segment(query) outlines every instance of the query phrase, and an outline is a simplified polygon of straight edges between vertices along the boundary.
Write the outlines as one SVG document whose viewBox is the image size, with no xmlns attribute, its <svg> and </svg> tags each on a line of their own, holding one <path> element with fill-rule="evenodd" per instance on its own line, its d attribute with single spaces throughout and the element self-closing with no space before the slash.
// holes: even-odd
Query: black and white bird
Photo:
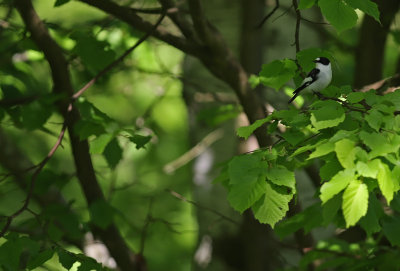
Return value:
<svg viewBox="0 0 400 271">
<path fill-rule="evenodd" d="M 289 100 L 289 104 L 298 96 L 301 91 L 306 90 L 310 90 L 316 93 L 322 90 L 327 87 L 330 83 L 332 78 L 332 73 L 331 64 L 329 59 L 325 57 L 319 57 L 312 61 L 316 63 L 315 68 L 311 70 L 307 76 L 303 81 L 300 86 L 293 92 L 294 96 Z"/>
</svg>

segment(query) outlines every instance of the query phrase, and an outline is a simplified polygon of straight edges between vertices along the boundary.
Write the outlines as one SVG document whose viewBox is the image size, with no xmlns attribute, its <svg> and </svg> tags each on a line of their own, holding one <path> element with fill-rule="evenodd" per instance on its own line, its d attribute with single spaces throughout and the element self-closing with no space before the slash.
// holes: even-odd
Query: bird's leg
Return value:
<svg viewBox="0 0 400 271">
<path fill-rule="evenodd" d="M 322 100 L 326 99 L 326 97 L 322 95 L 322 94 L 318 92 L 312 91 L 320 100 Z"/>
</svg>

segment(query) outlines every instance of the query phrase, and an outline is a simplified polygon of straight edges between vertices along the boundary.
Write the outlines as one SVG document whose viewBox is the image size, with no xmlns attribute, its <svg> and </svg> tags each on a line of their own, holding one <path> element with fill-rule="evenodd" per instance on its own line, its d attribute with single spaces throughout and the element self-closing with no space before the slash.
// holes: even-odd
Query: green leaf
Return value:
<svg viewBox="0 0 400 271">
<path fill-rule="evenodd" d="M 115 211 L 113 207 L 110 204 L 103 200 L 97 200 L 90 205 L 89 208 L 91 218 L 91 222 L 103 229 L 106 229 L 112 223 L 114 219 Z"/>
<path fill-rule="evenodd" d="M 230 182 L 230 187 L 228 197 L 228 199 L 233 208 L 240 212 L 242 212 L 253 205 L 265 192 L 265 187 L 266 183 L 265 178 L 265 172 L 268 166 L 267 162 L 262 160 L 262 153 L 252 153 L 254 154 L 237 156 L 231 160 L 228 166 L 228 171 Z"/>
<path fill-rule="evenodd" d="M 295 128 L 291 128 L 291 129 L 286 130 L 281 136 L 289 143 L 293 146 L 297 146 L 296 145 L 301 142 L 305 139 L 305 135 L 299 130 Z M 276 120 L 275 122 L 277 122 Z"/>
<path fill-rule="evenodd" d="M 276 60 L 262 66 L 262 69 L 259 75 L 261 83 L 267 86 L 271 87 L 278 90 L 287 82 L 294 77 L 297 69 L 297 67 L 294 61 L 287 59 L 282 60 Z"/>
<path fill-rule="evenodd" d="M 319 4 L 322 13 L 332 26 L 334 26 L 339 33 L 345 30 L 353 27 L 356 25 L 358 17 L 354 9 L 343 2 L 343 0 L 319 0 Z"/>
<path fill-rule="evenodd" d="M 296 58 L 299 64 L 302 68 L 303 70 L 308 71 L 312 70 L 315 66 L 314 60 L 318 57 L 325 57 L 329 59 L 333 59 L 333 58 L 332 54 L 328 51 L 320 48 L 309 48 L 300 51 L 296 53 Z M 303 79 L 302 78 L 298 84 L 300 84 Z M 301 3 L 303 1 L 300 1 L 300 5 Z"/>
<path fill-rule="evenodd" d="M 320 197 L 322 202 L 324 203 L 326 202 L 334 196 L 346 188 L 350 182 L 352 182 L 355 178 L 354 171 L 351 169 L 344 169 L 346 170 L 339 171 L 329 182 L 325 182 L 322 186 L 320 190 Z"/>
<path fill-rule="evenodd" d="M 344 168 L 353 168 L 354 166 L 354 162 L 356 154 L 355 143 L 354 141 L 347 139 L 343 139 L 335 143 L 335 151 L 338 159 L 341 164 Z"/>
<path fill-rule="evenodd" d="M 54 251 L 50 249 L 48 249 L 41 252 L 33 257 L 30 258 L 28 264 L 27 263 L 27 268 L 30 270 L 34 269 L 42 265 L 46 262 L 53 257 Z"/>
<path fill-rule="evenodd" d="M 151 140 L 152 136 L 145 136 L 137 134 L 133 135 L 134 136 L 129 137 L 129 140 L 136 145 L 136 149 L 146 148 L 145 147 L 145 145 Z"/>
<path fill-rule="evenodd" d="M 76 41 L 76 45 L 73 52 L 79 56 L 89 71 L 94 74 L 99 72 L 109 64 L 115 59 L 115 53 L 111 49 L 109 44 L 105 41 L 99 41 L 94 37 L 86 33 L 75 31 L 70 37 Z"/>
<path fill-rule="evenodd" d="M 374 233 L 378 232 L 382 229 L 380 225 L 379 220 L 384 214 L 381 205 L 380 201 L 377 200 L 376 195 L 372 193 L 369 198 L 368 210 L 366 215 L 362 218 L 361 218 L 359 222 L 362 227 L 367 233 L 368 236 L 370 236 Z"/>
<path fill-rule="evenodd" d="M 240 183 L 231 186 L 229 190 L 228 196 L 228 200 L 230 204 L 233 208 L 241 213 L 252 206 L 265 192 L 266 188 L 266 183 L 265 176 L 261 176 L 255 181 L 250 181 L 245 179 Z"/>
<path fill-rule="evenodd" d="M 368 197 L 369 197 L 367 185 L 358 180 L 352 180 L 344 192 L 343 196 L 342 207 L 343 213 L 346 223 L 347 228 L 356 224 L 360 219 L 362 217 L 367 214 L 368 204 Z"/>
<path fill-rule="evenodd" d="M 90 153 L 93 154 L 102 154 L 109 143 L 114 137 L 114 135 L 110 134 L 102 134 L 90 142 Z"/>
<path fill-rule="evenodd" d="M 55 5 L 54 3 L 54 7 L 58 7 L 63 5 L 69 2 L 71 0 L 56 0 Z"/>
<path fill-rule="evenodd" d="M 35 101 L 27 105 L 23 106 L 21 112 L 22 116 L 22 123 L 25 129 L 32 130 L 37 129 L 44 125 L 52 113 L 52 107 L 41 103 L 39 101 Z"/>
<path fill-rule="evenodd" d="M 335 144 L 332 142 L 328 141 L 328 142 L 321 144 L 316 147 L 315 151 L 311 153 L 307 160 L 323 156 L 335 150 Z"/>
<path fill-rule="evenodd" d="M 383 220 L 382 225 L 382 227 L 384 235 L 386 236 L 390 243 L 394 246 L 400 246 L 400 218 L 398 217 L 387 217 Z"/>
<path fill-rule="evenodd" d="M 237 131 L 237 135 L 240 137 L 247 139 L 256 129 L 260 127 L 264 124 L 272 119 L 272 115 L 270 115 L 266 118 L 262 119 L 256 121 L 252 124 L 248 126 L 243 126 L 238 128 Z"/>
<path fill-rule="evenodd" d="M 380 23 L 380 13 L 378 7 L 378 5 L 372 1 L 368 0 L 345 0 L 346 3 L 355 9 L 358 9 L 369 15 L 375 19 L 376 21 Z"/>
<path fill-rule="evenodd" d="M 77 270 L 78 271 L 82 271 L 103 270 L 102 265 L 98 263 L 95 259 L 88 257 L 84 255 L 79 255 L 81 256 L 80 263 L 81 263 Z"/>
<path fill-rule="evenodd" d="M 366 162 L 358 161 L 356 165 L 357 172 L 362 176 L 372 178 L 376 178 L 379 170 L 380 168 L 381 162 L 377 159 L 373 159 L 375 160 L 368 161 Z"/>
<path fill-rule="evenodd" d="M 274 229 L 275 224 L 284 217 L 289 208 L 288 205 L 294 194 L 284 194 L 276 190 L 270 183 L 266 182 L 266 186 L 265 195 L 258 201 L 255 204 L 252 208 L 254 213 L 255 218 L 262 223 L 267 223 Z"/>
<path fill-rule="evenodd" d="M 365 115 L 365 119 L 371 128 L 372 128 L 378 132 L 379 132 L 381 126 L 383 121 L 383 114 L 378 111 L 379 110 L 372 109 Z"/>
<path fill-rule="evenodd" d="M 384 134 L 378 133 L 368 133 L 364 131 L 361 131 L 359 136 L 362 141 L 371 149 L 371 153 L 370 151 L 369 156 L 370 159 L 374 158 L 378 156 L 382 156 L 392 152 L 396 152 L 398 149 L 398 147 L 396 148 L 389 143 L 388 140 Z"/>
<path fill-rule="evenodd" d="M 114 169 L 120 161 L 122 158 L 122 152 L 123 152 L 116 138 L 113 138 L 106 147 L 103 153 L 104 157 L 105 157 L 110 168 Z"/>
<path fill-rule="evenodd" d="M 320 169 L 320 174 L 321 180 L 327 181 L 328 180 L 332 179 L 339 171 L 343 169 L 338 160 L 336 156 L 332 154 L 333 155 L 330 155 L 326 158 L 324 159 L 325 163 Z"/>
<path fill-rule="evenodd" d="M 236 105 L 230 104 L 226 105 L 221 105 L 210 107 L 205 108 L 201 110 L 197 114 L 197 119 L 202 122 L 212 127 L 214 127 L 229 120 L 237 117 L 241 112 L 240 107 Z"/>
<path fill-rule="evenodd" d="M 298 5 L 298 7 L 300 10 L 305 9 L 311 8 L 314 4 L 315 4 L 316 0 L 301 0 Z"/>
<path fill-rule="evenodd" d="M 329 100 L 327 101 L 319 101 L 314 104 L 317 109 L 311 111 L 311 122 L 314 127 L 318 130 L 336 126 L 345 120 L 344 110 L 341 105 L 334 101 Z"/>
<path fill-rule="evenodd" d="M 389 168 L 385 163 L 381 162 L 379 168 L 377 176 L 379 187 L 386 200 L 388 204 L 388 206 L 393 198 L 394 192 L 394 181 L 393 183 L 391 172 Z"/>
<path fill-rule="evenodd" d="M 273 183 L 277 185 L 280 185 L 288 187 L 292 189 L 293 193 L 296 189 L 295 185 L 296 185 L 295 177 L 293 172 L 288 170 L 287 168 L 281 165 L 278 165 L 278 166 L 270 168 L 267 169 L 266 174 L 267 178 Z"/>
<path fill-rule="evenodd" d="M 73 129 L 75 134 L 78 135 L 81 140 L 82 140 L 86 139 L 92 135 L 97 135 L 97 136 L 102 134 L 105 133 L 105 129 L 104 129 L 103 125 L 100 124 L 95 122 L 83 120 L 79 120 L 75 125 Z"/>
<path fill-rule="evenodd" d="M 362 92 L 352 92 L 348 94 L 346 98 L 349 103 L 357 103 L 363 100 L 364 98 L 364 93 Z"/>
<path fill-rule="evenodd" d="M 71 268 L 74 263 L 78 261 L 76 255 L 63 249 L 58 249 L 58 251 L 57 251 L 60 264 L 65 268 L 68 270 Z"/>
<path fill-rule="evenodd" d="M 336 195 L 332 198 L 323 204 L 322 208 L 323 208 L 322 212 L 323 220 L 324 225 L 329 225 L 334 219 L 340 209 L 342 201 L 342 198 L 340 194 Z"/>
<path fill-rule="evenodd" d="M 320 226 L 322 221 L 321 206 L 318 204 L 314 204 L 301 212 L 293 216 L 288 218 L 281 222 L 276 225 L 274 231 L 281 239 L 291 234 L 296 232 L 303 227 L 306 233 L 310 231 L 313 228 Z"/>
</svg>

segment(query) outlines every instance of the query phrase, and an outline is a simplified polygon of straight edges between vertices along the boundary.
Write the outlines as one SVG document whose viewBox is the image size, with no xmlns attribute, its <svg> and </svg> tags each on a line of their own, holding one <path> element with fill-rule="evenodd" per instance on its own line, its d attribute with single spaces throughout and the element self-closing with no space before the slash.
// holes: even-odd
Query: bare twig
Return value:
<svg viewBox="0 0 400 271">
<path fill-rule="evenodd" d="M 95 76 L 84 86 L 72 96 L 72 99 L 75 100 L 79 97 L 89 88 L 100 78 L 119 64 L 127 56 L 141 44 L 151 36 L 152 34 L 161 23 L 165 17 L 166 13 L 164 11 L 159 18 L 158 20 L 150 31 L 145 33 L 133 46 L 126 51 L 117 59 L 107 66 L 102 70 Z"/>
<path fill-rule="evenodd" d="M 275 0 L 275 6 L 272 11 L 267 14 L 262 20 L 255 28 L 258 29 L 262 27 L 265 23 L 279 8 L 280 7 L 279 0 Z"/>
<path fill-rule="evenodd" d="M 63 138 L 67 127 L 66 123 L 65 122 L 57 140 L 55 144 L 48 154 L 37 167 L 31 178 L 31 181 L 27 196 L 23 205 L 23 206 L 16 211 L 11 215 L 7 217 L 7 219 L 6 223 L 0 232 L 0 237 L 3 237 L 7 231 L 10 226 L 13 219 L 28 209 L 29 204 L 32 197 L 35 185 L 36 180 L 39 174 L 47 163 L 51 158 L 54 154 L 57 149 L 61 144 Z"/>
<path fill-rule="evenodd" d="M 300 45 L 299 36 L 300 30 L 301 14 L 299 8 L 298 10 L 298 5 L 297 0 L 292 0 L 293 6 L 295 10 L 296 14 L 296 21 L 295 36 L 295 40 L 296 52 L 297 54 L 300 50 Z"/>
<path fill-rule="evenodd" d="M 222 129 L 222 128 L 215 130 L 210 133 L 206 136 L 197 144 L 191 149 L 175 160 L 167 164 L 163 167 L 164 172 L 168 174 L 172 173 L 198 156 L 207 148 L 216 141 L 220 139 L 223 135 L 224 133 Z"/>
<path fill-rule="evenodd" d="M 197 207 L 198 208 L 206 210 L 224 219 L 225 220 L 230 222 L 238 226 L 241 224 L 238 222 L 211 208 L 199 205 L 199 204 L 186 198 L 182 195 L 170 189 L 166 189 L 165 191 L 169 193 L 173 196 L 183 201 L 191 204 Z"/>
</svg>

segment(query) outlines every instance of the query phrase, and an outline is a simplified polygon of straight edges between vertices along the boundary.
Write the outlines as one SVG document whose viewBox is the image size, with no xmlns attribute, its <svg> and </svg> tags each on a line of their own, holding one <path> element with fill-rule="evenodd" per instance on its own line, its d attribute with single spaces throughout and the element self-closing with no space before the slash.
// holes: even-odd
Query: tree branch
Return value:
<svg viewBox="0 0 400 271">
<path fill-rule="evenodd" d="M 257 29 L 261 28 L 270 17 L 279 9 L 280 5 L 279 0 L 275 0 L 275 6 L 272 11 L 267 14 L 262 20 L 255 28 Z"/>
<path fill-rule="evenodd" d="M 128 8 L 123 7 L 116 4 L 110 1 L 106 0 L 80 0 L 80 1 L 97 8 L 127 23 L 140 31 L 145 32 L 149 32 L 152 28 L 152 24 L 144 20 L 133 11 Z M 153 36 L 185 52 L 196 56 L 197 48 L 196 44 L 190 42 L 182 38 L 169 33 L 166 29 L 159 25 L 153 33 Z"/>
<path fill-rule="evenodd" d="M 40 19 L 34 9 L 30 0 L 16 0 L 15 4 L 24 22 L 31 34 L 33 40 L 41 51 L 42 50 L 47 60 L 50 65 L 54 87 L 54 92 L 62 94 L 67 97 L 73 97 L 73 88 L 70 79 L 68 65 L 61 49 L 58 45 L 51 37 L 44 24 Z M 81 141 L 78 136 L 74 134 L 73 129 L 74 125 L 80 118 L 79 113 L 72 105 L 70 98 L 67 98 L 58 104 L 59 111 L 63 114 L 65 121 L 62 132 L 57 143 L 42 164 L 42 168 L 60 144 L 66 128 L 68 128 L 69 135 L 71 140 L 71 146 L 77 172 L 77 176 L 79 180 L 89 206 L 97 200 L 105 200 L 104 195 L 97 180 L 89 152 L 88 141 Z M 130 250 L 114 224 L 104 229 L 92 225 L 93 233 L 99 236 L 103 241 L 116 261 L 121 270 L 143 270 L 143 261 Z M 6 225 L 12 222 L 8 219 Z M 32 181 L 31 190 L 34 183 Z M 81 94 L 85 91 L 78 92 Z M 29 203 L 28 199 L 25 204 Z M 151 31 L 152 27 L 148 30 Z"/>
</svg>

